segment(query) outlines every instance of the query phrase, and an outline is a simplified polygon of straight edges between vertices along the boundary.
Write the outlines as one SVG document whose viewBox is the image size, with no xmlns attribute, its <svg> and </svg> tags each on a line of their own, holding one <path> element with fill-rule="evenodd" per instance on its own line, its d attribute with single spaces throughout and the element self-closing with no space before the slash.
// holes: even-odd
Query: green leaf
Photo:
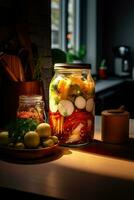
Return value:
<svg viewBox="0 0 134 200">
<path fill-rule="evenodd" d="M 26 132 L 30 131 L 34 131 L 39 123 L 37 121 L 30 118 L 28 119 L 23 119 L 19 118 L 15 120 L 8 124 L 8 126 L 6 127 L 9 132 L 9 137 L 10 137 L 12 141 L 19 141 L 17 140 L 21 141 L 23 138 Z"/>
<path fill-rule="evenodd" d="M 79 60 L 83 61 L 84 58 L 86 54 L 86 50 L 85 46 L 81 46 L 79 50 L 77 51 L 76 51 L 72 49 L 67 52 L 67 62 L 70 63 L 71 63 L 75 60 Z"/>
</svg>

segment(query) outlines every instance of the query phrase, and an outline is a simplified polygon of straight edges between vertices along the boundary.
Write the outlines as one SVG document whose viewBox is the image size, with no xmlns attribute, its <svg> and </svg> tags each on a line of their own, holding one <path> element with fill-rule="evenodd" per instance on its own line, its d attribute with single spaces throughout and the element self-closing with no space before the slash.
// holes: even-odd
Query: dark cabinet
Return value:
<svg viewBox="0 0 134 200">
<path fill-rule="evenodd" d="M 129 80 L 131 81 L 126 81 L 123 86 L 122 90 L 122 94 L 123 100 L 126 110 L 128 110 L 130 113 L 130 117 L 133 118 L 134 118 L 134 81 L 133 81 Z"/>
<path fill-rule="evenodd" d="M 134 94 L 133 96 L 134 90 L 134 81 L 130 80 L 125 80 L 124 82 L 120 84 L 101 91 L 97 93 L 96 92 L 95 102 L 96 108 L 95 106 L 95 111 L 96 115 L 100 115 L 101 113 L 101 111 L 108 109 L 118 108 L 123 105 L 124 105 L 126 110 L 129 112 L 130 112 L 130 117 L 133 118 L 134 118 Z"/>
<path fill-rule="evenodd" d="M 107 89 L 103 90 L 98 93 L 96 93 L 95 100 L 95 105 L 96 105 L 95 109 L 96 115 L 100 115 L 101 113 L 101 111 L 108 109 L 118 108 L 122 105 L 124 104 L 123 98 L 122 97 L 122 93 L 123 83 L 120 84 L 116 86 L 112 87 L 111 87 Z"/>
</svg>

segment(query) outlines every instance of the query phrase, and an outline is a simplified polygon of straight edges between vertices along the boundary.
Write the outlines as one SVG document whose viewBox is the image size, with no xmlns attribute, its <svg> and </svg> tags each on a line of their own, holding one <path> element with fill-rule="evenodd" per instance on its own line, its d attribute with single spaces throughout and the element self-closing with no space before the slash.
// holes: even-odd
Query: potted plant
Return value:
<svg viewBox="0 0 134 200">
<path fill-rule="evenodd" d="M 68 50 L 67 55 L 67 63 L 79 63 L 84 62 L 84 59 L 86 54 L 86 50 L 84 46 L 81 46 L 78 51 L 76 51 L 73 49 Z"/>
</svg>

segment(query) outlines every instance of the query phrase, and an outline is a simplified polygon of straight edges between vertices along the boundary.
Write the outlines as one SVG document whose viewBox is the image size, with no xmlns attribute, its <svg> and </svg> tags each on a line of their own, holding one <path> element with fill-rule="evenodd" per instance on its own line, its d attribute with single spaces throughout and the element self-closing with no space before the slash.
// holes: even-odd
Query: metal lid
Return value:
<svg viewBox="0 0 134 200">
<path fill-rule="evenodd" d="M 85 63 L 70 63 L 72 64 L 68 63 L 57 63 L 54 65 L 54 69 L 91 69 L 91 64 Z"/>
<path fill-rule="evenodd" d="M 29 103 L 42 101 L 43 100 L 42 95 L 20 95 L 19 98 L 19 102 L 29 102 Z"/>
</svg>

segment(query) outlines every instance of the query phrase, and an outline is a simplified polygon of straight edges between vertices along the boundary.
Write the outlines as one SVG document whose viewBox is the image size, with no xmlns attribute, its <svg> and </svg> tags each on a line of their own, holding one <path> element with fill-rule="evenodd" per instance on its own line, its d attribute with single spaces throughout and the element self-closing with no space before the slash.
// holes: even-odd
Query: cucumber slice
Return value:
<svg viewBox="0 0 134 200">
<path fill-rule="evenodd" d="M 74 110 L 74 106 L 72 102 L 68 100 L 61 100 L 58 105 L 58 110 L 62 116 L 68 116 L 72 114 Z"/>
<path fill-rule="evenodd" d="M 85 97 L 79 96 L 77 98 L 76 96 L 75 102 L 75 106 L 79 109 L 84 109 L 86 106 L 86 100 L 83 98 Z"/>
<path fill-rule="evenodd" d="M 53 97 L 52 99 L 51 97 L 49 107 L 51 112 L 57 112 L 58 106 L 58 105 Z"/>
<path fill-rule="evenodd" d="M 90 112 L 93 110 L 94 102 L 93 98 L 89 98 L 86 103 L 86 109 L 89 113 Z"/>
</svg>

